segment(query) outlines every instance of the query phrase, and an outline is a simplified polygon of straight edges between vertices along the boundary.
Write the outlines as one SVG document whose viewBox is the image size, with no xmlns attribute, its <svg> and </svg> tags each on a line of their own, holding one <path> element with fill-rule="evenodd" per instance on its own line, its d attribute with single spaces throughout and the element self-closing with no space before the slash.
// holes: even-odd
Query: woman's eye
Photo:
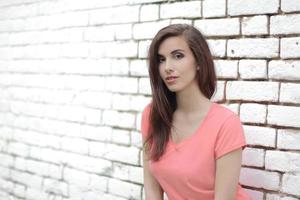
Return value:
<svg viewBox="0 0 300 200">
<path fill-rule="evenodd" d="M 158 62 L 161 63 L 164 61 L 164 58 L 160 57 L 159 59 L 158 57 Z"/>
<path fill-rule="evenodd" d="M 178 53 L 179 54 L 175 54 L 174 57 L 177 59 L 179 59 L 183 57 L 183 55 Z"/>
</svg>

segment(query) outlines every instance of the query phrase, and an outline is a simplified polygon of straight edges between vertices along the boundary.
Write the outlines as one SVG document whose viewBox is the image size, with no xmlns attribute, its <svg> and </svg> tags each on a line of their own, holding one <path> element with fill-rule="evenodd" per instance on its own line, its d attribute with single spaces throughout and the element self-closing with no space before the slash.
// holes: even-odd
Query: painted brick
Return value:
<svg viewBox="0 0 300 200">
<path fill-rule="evenodd" d="M 214 40 L 209 40 L 208 38 L 207 42 L 212 55 L 216 57 L 224 57 L 226 54 L 226 40 L 220 40 L 222 39 Z"/>
<path fill-rule="evenodd" d="M 280 102 L 295 103 L 300 103 L 300 84 L 294 83 L 281 83 L 280 92 Z"/>
<path fill-rule="evenodd" d="M 277 57 L 279 53 L 279 43 L 278 39 L 273 38 L 257 39 L 258 38 L 253 39 L 248 38 L 246 39 L 232 39 L 228 41 L 227 52 L 228 56 L 231 57 L 237 57 L 258 58 L 268 58 Z"/>
<path fill-rule="evenodd" d="M 238 69 L 237 63 L 238 65 L 238 61 L 224 60 L 214 60 L 215 67 L 217 76 L 219 78 L 237 78 L 238 74 L 237 67 Z"/>
<path fill-rule="evenodd" d="M 266 79 L 267 77 L 267 64 L 266 60 L 259 60 L 247 59 L 243 59 L 239 61 L 239 65 L 238 70 L 239 68 L 239 74 L 242 79 Z"/>
<path fill-rule="evenodd" d="M 263 149 L 251 148 L 245 148 L 243 151 L 242 159 L 242 163 L 243 165 L 259 167 L 263 167 L 264 165 L 264 159 L 265 151 Z"/>
<path fill-rule="evenodd" d="M 121 7 L 109 8 L 105 8 L 89 12 L 89 25 L 104 24 L 120 23 L 124 23 L 137 22 L 139 19 L 139 7 L 141 6 L 119 6 Z"/>
<path fill-rule="evenodd" d="M 234 36 L 239 35 L 240 31 L 240 26 L 239 19 L 237 18 L 229 18 L 227 19 L 209 19 L 195 20 L 194 25 L 206 36 Z"/>
<path fill-rule="evenodd" d="M 141 60 L 132 60 L 130 63 L 130 75 L 133 76 L 148 76 L 148 66 L 145 59 Z"/>
<path fill-rule="evenodd" d="M 159 6 L 157 5 L 144 5 L 141 7 L 140 16 L 140 21 L 153 21 L 159 19 Z"/>
<path fill-rule="evenodd" d="M 285 172 L 289 172 L 293 173 L 296 172 L 300 172 L 300 164 L 299 166 L 300 160 L 300 154 L 298 153 L 286 152 L 280 151 L 268 150 L 266 151 L 265 162 L 265 168 L 269 170 L 273 170 Z M 285 163 L 289 163 L 288 165 Z"/>
<path fill-rule="evenodd" d="M 283 38 L 281 39 L 280 56 L 282 58 L 296 58 L 300 57 L 300 37 L 294 37 L 290 38 Z"/>
<path fill-rule="evenodd" d="M 270 33 L 275 35 L 280 34 L 295 34 L 300 33 L 300 16 L 299 14 L 295 14 L 293 15 L 281 15 L 271 16 L 270 21 Z"/>
<path fill-rule="evenodd" d="M 281 10 L 285 12 L 289 12 L 298 11 L 300 10 L 300 1 L 298 0 L 281 0 Z"/>
<path fill-rule="evenodd" d="M 201 17 L 201 1 L 190 1 L 188 2 L 181 2 L 165 4 L 162 4 L 160 8 L 160 17 L 162 18 L 166 18 L 185 17 Z"/>
<path fill-rule="evenodd" d="M 146 22 L 142 23 L 134 24 L 133 29 L 133 38 L 138 40 L 145 39 L 152 39 L 159 30 L 164 27 L 170 24 L 170 21 L 168 20 L 161 20 L 163 21 L 153 22 Z"/>
<path fill-rule="evenodd" d="M 253 103 L 243 103 L 240 108 L 240 118 L 242 122 L 257 123 L 265 123 L 266 119 L 266 105 Z"/>
<path fill-rule="evenodd" d="M 268 105 L 268 109 L 267 120 L 268 124 L 276 125 L 281 126 L 285 126 L 300 127 L 299 114 L 300 116 L 300 107 L 294 106 L 290 106 L 272 105 Z"/>
<path fill-rule="evenodd" d="M 275 147 L 276 134 L 276 130 L 272 128 L 255 126 L 243 125 L 244 130 L 247 143 L 247 144 L 260 146 L 271 147 Z"/>
<path fill-rule="evenodd" d="M 242 34 L 245 35 L 257 35 L 268 34 L 268 17 L 265 15 L 258 15 L 260 16 L 248 17 L 243 17 L 242 22 Z"/>
<path fill-rule="evenodd" d="M 258 14 L 277 13 L 277 12 L 279 8 L 279 0 L 267 0 L 263 1 L 257 0 L 228 0 L 228 14 L 232 16 L 239 15 L 245 15 Z"/>
<path fill-rule="evenodd" d="M 262 81 L 258 82 L 254 81 L 229 81 L 228 83 L 227 81 L 226 94 L 227 98 L 229 99 L 240 100 L 238 99 L 244 100 L 263 101 L 267 101 L 274 102 L 278 101 L 279 83 L 277 82 L 268 82 Z"/>
<path fill-rule="evenodd" d="M 226 12 L 226 1 L 224 0 L 205 0 L 207 1 L 203 1 L 203 17 L 221 17 L 225 16 Z"/>
<path fill-rule="evenodd" d="M 283 61 L 275 61 L 275 60 L 269 62 L 268 71 L 269 78 L 274 79 L 296 80 L 300 80 L 300 62 L 298 61 L 289 60 Z"/>
<path fill-rule="evenodd" d="M 128 199 L 132 198 L 134 199 L 138 199 L 140 195 L 141 191 L 141 186 L 138 186 L 138 185 L 126 182 L 115 179 L 109 179 L 108 186 L 108 190 L 110 193 L 124 197 Z M 122 190 L 119 189 L 122 188 Z"/>
<path fill-rule="evenodd" d="M 295 195 L 300 196 L 300 190 L 298 186 L 299 186 L 300 182 L 300 178 L 299 174 L 295 175 L 291 174 L 284 174 L 283 177 L 282 182 L 282 186 L 281 191 L 291 194 Z"/>
<path fill-rule="evenodd" d="M 267 189 L 272 190 L 278 190 L 280 186 L 279 187 L 280 181 L 280 174 L 276 172 L 264 171 L 265 170 L 246 168 L 242 168 L 240 178 L 240 182 L 248 186 L 255 186 L 255 187 Z"/>
<path fill-rule="evenodd" d="M 300 143 L 297 141 L 300 141 L 300 132 L 296 130 L 283 129 L 279 129 L 278 131 L 277 140 L 277 147 L 280 149 L 286 149 L 299 150 L 300 148 Z"/>
</svg>

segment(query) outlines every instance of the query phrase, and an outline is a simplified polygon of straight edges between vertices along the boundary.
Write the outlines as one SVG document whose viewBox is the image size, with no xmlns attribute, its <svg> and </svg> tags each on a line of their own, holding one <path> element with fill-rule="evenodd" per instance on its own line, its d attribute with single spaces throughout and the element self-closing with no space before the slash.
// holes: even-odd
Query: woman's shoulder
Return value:
<svg viewBox="0 0 300 200">
<path fill-rule="evenodd" d="M 230 118 L 239 118 L 239 115 L 228 106 L 226 105 L 215 103 L 214 115 L 216 119 L 217 118 L 218 121 L 225 121 Z"/>
</svg>

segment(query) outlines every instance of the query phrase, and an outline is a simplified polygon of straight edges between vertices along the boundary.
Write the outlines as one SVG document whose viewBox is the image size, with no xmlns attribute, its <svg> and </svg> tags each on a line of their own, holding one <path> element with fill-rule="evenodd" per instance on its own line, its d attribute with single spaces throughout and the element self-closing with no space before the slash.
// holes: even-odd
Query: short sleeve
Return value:
<svg viewBox="0 0 300 200">
<path fill-rule="evenodd" d="M 215 158 L 217 159 L 226 154 L 241 147 L 245 148 L 246 144 L 245 136 L 244 135 L 244 131 L 239 116 L 235 114 L 233 114 L 225 120 L 219 131 L 216 139 L 215 148 Z"/>
<path fill-rule="evenodd" d="M 147 136 L 149 131 L 149 122 L 150 108 L 150 104 L 148 104 L 144 109 L 142 113 L 141 126 L 141 131 L 143 139 L 146 139 Z"/>
</svg>

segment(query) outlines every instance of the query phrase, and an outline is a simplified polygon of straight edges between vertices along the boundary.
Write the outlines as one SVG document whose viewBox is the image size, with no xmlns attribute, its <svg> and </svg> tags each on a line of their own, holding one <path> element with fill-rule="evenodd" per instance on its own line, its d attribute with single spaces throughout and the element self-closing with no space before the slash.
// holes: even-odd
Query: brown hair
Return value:
<svg viewBox="0 0 300 200">
<path fill-rule="evenodd" d="M 173 114 L 177 107 L 176 98 L 175 93 L 170 91 L 165 85 L 159 74 L 159 69 L 158 50 L 161 43 L 167 38 L 177 36 L 183 36 L 194 56 L 197 64 L 200 68 L 197 72 L 196 76 L 199 88 L 203 95 L 210 99 L 215 92 L 216 84 L 216 77 L 213 60 L 212 56 L 207 43 L 204 37 L 199 30 L 190 25 L 184 24 L 173 24 L 163 28 L 155 35 L 149 48 L 148 55 L 149 72 L 152 94 L 152 103 L 151 103 L 149 119 L 150 127 L 148 136 L 144 142 L 145 150 L 150 152 L 150 159 L 157 160 L 163 155 L 168 141 L 172 124 L 172 120 Z"/>
</svg>

